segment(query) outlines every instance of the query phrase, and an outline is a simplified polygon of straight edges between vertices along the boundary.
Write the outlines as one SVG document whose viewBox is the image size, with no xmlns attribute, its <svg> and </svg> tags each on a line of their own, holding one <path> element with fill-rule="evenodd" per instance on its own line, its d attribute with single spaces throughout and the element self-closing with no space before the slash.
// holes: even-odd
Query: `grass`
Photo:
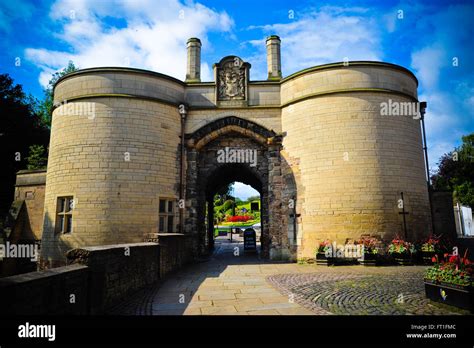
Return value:
<svg viewBox="0 0 474 348">
<path fill-rule="evenodd" d="M 245 208 L 250 212 L 251 203 L 255 203 L 255 202 L 259 203 L 261 201 L 257 200 L 255 200 L 251 202 L 239 203 L 236 204 L 236 208 L 239 209 Z"/>
</svg>

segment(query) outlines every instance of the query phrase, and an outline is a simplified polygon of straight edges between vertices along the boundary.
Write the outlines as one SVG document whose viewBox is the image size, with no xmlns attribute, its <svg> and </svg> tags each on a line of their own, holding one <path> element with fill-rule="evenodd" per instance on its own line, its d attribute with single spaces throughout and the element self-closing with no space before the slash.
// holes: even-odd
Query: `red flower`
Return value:
<svg viewBox="0 0 474 348">
<path fill-rule="evenodd" d="M 326 240 L 320 243 L 320 248 L 321 246 L 324 247 L 329 245 L 332 243 L 328 240 Z"/>
<path fill-rule="evenodd" d="M 432 257 L 432 261 L 433 263 L 437 262 L 437 260 L 435 256 Z"/>
<path fill-rule="evenodd" d="M 251 219 L 252 217 L 243 215 L 245 216 L 229 216 L 227 219 L 228 222 L 245 222 Z"/>
</svg>

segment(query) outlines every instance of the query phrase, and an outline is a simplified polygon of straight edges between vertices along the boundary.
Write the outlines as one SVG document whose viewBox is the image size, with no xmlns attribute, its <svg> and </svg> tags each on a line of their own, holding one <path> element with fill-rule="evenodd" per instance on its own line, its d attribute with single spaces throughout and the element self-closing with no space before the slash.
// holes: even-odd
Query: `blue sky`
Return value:
<svg viewBox="0 0 474 348">
<path fill-rule="evenodd" d="M 251 76 L 253 80 L 266 78 L 265 37 L 271 34 L 279 35 L 282 40 L 282 68 L 284 76 L 310 66 L 344 60 L 381 60 L 401 65 L 413 71 L 419 79 L 419 99 L 428 101 L 427 127 L 430 167 L 435 168 L 439 157 L 460 143 L 460 137 L 474 131 L 474 34 L 473 30 L 474 4 L 468 1 L 330 1 L 193 1 L 159 0 L 108 1 L 103 0 L 11 1 L 2 0 L 0 4 L 0 73 L 8 73 L 30 93 L 39 98 L 52 73 L 63 68 L 70 59 L 81 68 L 96 66 L 128 66 L 153 70 L 184 79 L 186 64 L 186 40 L 190 37 L 199 37 L 202 41 L 202 78 L 211 81 L 212 64 L 229 54 L 236 54 L 252 64 Z M 452 62 L 457 59 L 457 66 Z"/>
</svg>

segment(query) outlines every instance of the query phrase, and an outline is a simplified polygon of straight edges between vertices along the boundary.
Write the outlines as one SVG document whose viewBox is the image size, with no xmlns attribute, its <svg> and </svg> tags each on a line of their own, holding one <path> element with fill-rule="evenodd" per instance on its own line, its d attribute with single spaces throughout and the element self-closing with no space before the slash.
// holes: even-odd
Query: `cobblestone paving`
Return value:
<svg viewBox="0 0 474 348">
<path fill-rule="evenodd" d="M 470 314 L 466 311 L 429 301 L 425 296 L 423 278 L 425 267 L 414 266 L 410 267 L 384 267 L 371 270 L 358 265 L 350 267 L 343 267 L 343 274 L 328 274 L 326 270 L 321 270 L 322 273 L 272 275 L 266 279 L 281 291 L 289 296 L 293 296 L 295 301 L 312 310 L 317 314 L 359 315 L 437 315 Z M 333 270 L 337 267 L 327 267 Z"/>
<path fill-rule="evenodd" d="M 214 255 L 209 260 L 186 267 L 159 283 L 137 292 L 110 310 L 108 314 L 131 315 L 275 315 L 388 314 L 468 314 L 452 307 L 436 304 L 427 300 L 424 295 L 423 275 L 425 266 L 387 267 L 342 266 L 331 267 L 312 264 L 281 263 L 259 259 L 257 254 L 244 254 L 241 241 L 230 242 L 224 238 L 218 238 Z"/>
<path fill-rule="evenodd" d="M 153 315 L 152 307 L 153 299 L 156 295 L 160 287 L 160 283 L 156 283 L 141 290 L 135 293 L 124 301 L 113 307 L 109 309 L 108 314 L 127 315 Z"/>
</svg>

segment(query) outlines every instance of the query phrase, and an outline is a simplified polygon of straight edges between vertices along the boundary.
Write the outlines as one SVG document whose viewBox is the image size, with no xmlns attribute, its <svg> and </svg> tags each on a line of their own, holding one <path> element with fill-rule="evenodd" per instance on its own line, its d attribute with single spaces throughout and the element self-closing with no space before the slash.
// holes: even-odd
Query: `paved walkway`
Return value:
<svg viewBox="0 0 474 348">
<path fill-rule="evenodd" d="M 288 297 L 282 294 L 266 281 L 268 275 L 294 272 L 298 265 L 285 263 L 275 263 L 259 259 L 255 253 L 250 254 L 244 253 L 242 242 L 234 235 L 232 244 L 224 237 L 217 238 L 213 256 L 207 261 L 187 267 L 166 280 L 162 284 L 151 287 L 140 292 L 110 312 L 112 314 L 163 315 L 180 315 L 184 314 L 197 315 L 217 314 L 222 315 L 257 315 L 314 314 L 309 310 L 304 308 Z"/>
<path fill-rule="evenodd" d="M 425 266 L 389 267 L 339 266 L 335 267 L 319 266 L 312 264 L 281 263 L 260 260 L 257 255 L 244 253 L 242 243 L 234 238 L 232 243 L 220 236 L 216 241 L 216 249 L 213 255 L 208 261 L 186 267 L 163 282 L 141 291 L 112 310 L 109 314 L 156 315 L 287 315 L 338 314 L 466 314 L 451 307 L 437 305 L 425 299 L 422 279 Z"/>
</svg>

